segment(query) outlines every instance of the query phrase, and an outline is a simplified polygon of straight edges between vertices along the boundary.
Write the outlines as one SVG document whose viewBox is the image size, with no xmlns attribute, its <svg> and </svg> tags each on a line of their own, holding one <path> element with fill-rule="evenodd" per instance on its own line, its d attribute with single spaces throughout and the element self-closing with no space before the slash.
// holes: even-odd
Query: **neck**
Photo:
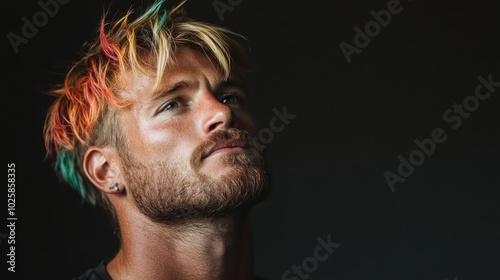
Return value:
<svg viewBox="0 0 500 280">
<path fill-rule="evenodd" d="M 195 221 L 187 221 L 182 224 L 170 225 L 154 223 L 140 214 L 120 220 L 121 228 L 121 247 L 116 255 L 107 266 L 108 271 L 113 279 L 165 279 L 218 280 L 233 279 L 250 280 L 253 276 L 253 247 L 250 216 L 248 212 L 243 213 L 236 213 L 228 217 L 211 220 Z"/>
</svg>

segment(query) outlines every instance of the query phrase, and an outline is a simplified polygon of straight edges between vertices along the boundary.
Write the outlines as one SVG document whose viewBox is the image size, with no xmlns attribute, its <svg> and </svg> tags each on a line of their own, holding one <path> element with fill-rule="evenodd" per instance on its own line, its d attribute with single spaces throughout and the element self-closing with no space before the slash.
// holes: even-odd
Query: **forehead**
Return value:
<svg viewBox="0 0 500 280">
<path fill-rule="evenodd" d="M 149 70 L 143 71 L 136 69 L 131 69 L 123 73 L 118 76 L 118 87 L 117 91 L 120 97 L 128 99 L 135 99 L 139 96 L 144 97 L 153 97 L 170 84 L 174 84 L 180 81 L 186 81 L 202 79 L 218 83 L 224 78 L 219 66 L 206 54 L 188 47 L 183 46 L 178 48 L 168 62 L 160 80 L 157 88 L 155 88 L 157 80 L 157 73 L 156 71 L 157 59 L 151 56 L 146 60 Z"/>
</svg>

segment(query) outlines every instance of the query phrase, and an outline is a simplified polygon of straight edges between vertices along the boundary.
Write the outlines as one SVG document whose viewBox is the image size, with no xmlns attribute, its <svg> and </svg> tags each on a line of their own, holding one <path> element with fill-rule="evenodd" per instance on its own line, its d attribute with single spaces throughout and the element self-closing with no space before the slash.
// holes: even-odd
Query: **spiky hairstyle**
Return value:
<svg viewBox="0 0 500 280">
<path fill-rule="evenodd" d="M 223 75 L 228 78 L 230 74 L 241 74 L 249 69 L 246 48 L 240 44 L 243 37 L 220 26 L 193 20 L 187 17 L 183 7 L 186 1 L 182 1 L 169 10 L 165 8 L 165 0 L 157 0 L 140 14 L 136 14 L 131 6 L 122 16 L 115 20 L 107 21 L 107 12 L 103 15 L 95 39 L 85 45 L 82 57 L 71 66 L 62 85 L 53 89 L 52 93 L 56 99 L 48 111 L 44 127 L 44 139 L 48 157 L 54 158 L 56 172 L 80 194 L 84 201 L 104 207 L 114 215 L 113 210 L 105 194 L 92 185 L 86 177 L 81 165 L 84 153 L 92 145 L 119 147 L 123 142 L 120 124 L 113 112 L 130 105 L 128 101 L 122 99 L 116 94 L 120 75 L 131 70 L 145 71 L 156 75 L 156 86 L 165 74 L 164 69 L 172 60 L 178 46 L 188 46 L 206 53 L 220 68 Z M 151 66 L 152 56 L 156 64 Z"/>
</svg>

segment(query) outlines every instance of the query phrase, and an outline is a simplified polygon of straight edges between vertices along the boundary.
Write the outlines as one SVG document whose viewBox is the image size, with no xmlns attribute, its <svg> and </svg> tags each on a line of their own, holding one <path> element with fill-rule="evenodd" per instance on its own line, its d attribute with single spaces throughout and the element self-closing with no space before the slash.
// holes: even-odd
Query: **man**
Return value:
<svg viewBox="0 0 500 280">
<path fill-rule="evenodd" d="M 239 36 L 223 28 L 188 18 L 183 10 L 184 1 L 170 9 L 165 8 L 164 0 L 158 0 L 138 15 L 131 9 L 117 20 L 111 21 L 103 17 L 96 40 L 88 44 L 83 56 L 68 72 L 63 86 L 54 90 L 56 100 L 48 112 L 44 132 L 48 154 L 56 158 L 56 171 L 89 202 L 103 207 L 108 211 L 119 236 L 120 248 L 112 258 L 85 272 L 76 279 L 226 279 L 239 280 L 254 279 L 252 237 L 249 212 L 254 205 L 265 198 L 269 191 L 269 178 L 260 147 L 256 141 L 257 126 L 247 107 L 246 75 L 251 69 Z"/>
</svg>

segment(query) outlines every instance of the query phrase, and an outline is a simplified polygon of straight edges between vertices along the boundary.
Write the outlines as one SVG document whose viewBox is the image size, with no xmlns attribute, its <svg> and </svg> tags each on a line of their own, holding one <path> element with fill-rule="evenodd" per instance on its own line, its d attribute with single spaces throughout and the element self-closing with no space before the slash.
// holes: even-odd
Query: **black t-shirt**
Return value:
<svg viewBox="0 0 500 280">
<path fill-rule="evenodd" d="M 112 280 L 106 269 L 104 261 L 100 261 L 102 262 L 97 266 L 93 268 L 87 270 L 86 272 L 79 276 L 72 279 L 70 280 Z M 264 280 L 266 279 L 256 276 L 254 276 L 254 280 Z"/>
</svg>

